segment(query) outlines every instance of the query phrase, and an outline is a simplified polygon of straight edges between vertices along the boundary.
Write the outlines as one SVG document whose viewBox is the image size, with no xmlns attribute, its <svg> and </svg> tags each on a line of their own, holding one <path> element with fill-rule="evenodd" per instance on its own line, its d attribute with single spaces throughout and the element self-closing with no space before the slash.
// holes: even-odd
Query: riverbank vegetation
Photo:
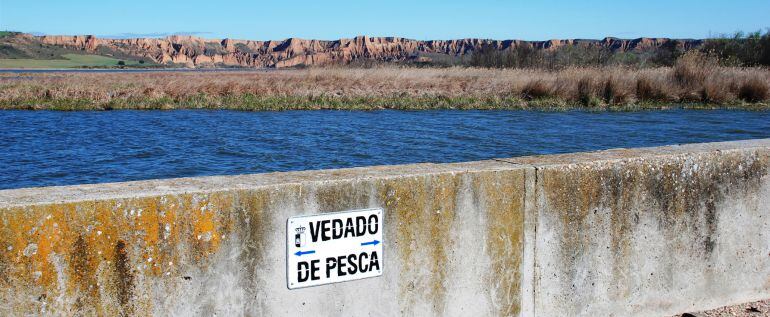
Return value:
<svg viewBox="0 0 770 317">
<path fill-rule="evenodd" d="M 677 107 L 770 109 L 770 72 L 767 68 L 726 66 L 717 59 L 698 51 L 685 53 L 670 67 L 641 68 L 624 66 L 569 67 L 555 70 L 526 68 L 501 69 L 457 67 L 443 68 L 384 67 L 364 68 L 317 68 L 265 71 L 159 72 L 93 73 L 0 73 L 0 109 L 96 110 L 123 109 L 229 109 L 246 110 L 335 109 L 565 109 L 620 109 L 624 110 Z"/>
<path fill-rule="evenodd" d="M 667 67 L 674 66 L 686 53 L 696 53 L 705 55 L 717 61 L 719 65 L 742 67 L 770 66 L 770 30 L 763 33 L 758 31 L 749 33 L 737 32 L 732 35 L 722 35 L 690 43 L 691 47 L 687 47 L 676 41 L 669 41 L 654 49 L 636 50 L 613 50 L 605 46 L 585 46 L 575 45 L 563 46 L 549 50 L 540 50 L 527 46 L 518 47 L 502 51 L 489 47 L 484 47 L 467 58 L 447 59 L 434 59 L 435 66 L 463 65 L 475 67 L 496 68 L 533 68 L 554 70 L 572 67 L 595 67 L 622 66 L 638 68 Z"/>
</svg>

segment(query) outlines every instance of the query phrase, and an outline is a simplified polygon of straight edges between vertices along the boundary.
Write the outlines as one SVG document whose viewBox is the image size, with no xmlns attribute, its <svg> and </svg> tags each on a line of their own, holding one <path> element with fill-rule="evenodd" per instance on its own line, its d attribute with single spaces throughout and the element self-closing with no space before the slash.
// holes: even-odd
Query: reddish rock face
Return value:
<svg viewBox="0 0 770 317">
<path fill-rule="evenodd" d="M 602 40 L 586 40 L 578 39 L 535 41 L 471 39 L 420 41 L 395 37 L 377 37 L 359 36 L 352 39 L 342 39 L 331 41 L 291 38 L 280 41 L 258 41 L 227 39 L 207 39 L 191 36 L 171 36 L 163 38 L 107 39 L 86 36 L 41 36 L 35 38 L 45 44 L 56 45 L 84 51 L 96 51 L 100 46 L 126 54 L 150 59 L 158 63 L 175 63 L 184 64 L 190 67 L 198 67 L 217 64 L 230 66 L 253 67 L 287 67 L 301 65 L 321 65 L 335 63 L 345 64 L 357 59 L 364 58 L 382 61 L 399 61 L 417 57 L 421 53 L 447 54 L 453 56 L 462 56 L 484 47 L 489 47 L 499 50 L 505 50 L 522 46 L 527 46 L 542 50 L 553 50 L 563 46 L 576 45 L 605 48 L 614 51 L 639 51 L 652 50 L 668 45 L 683 49 L 688 49 L 702 45 L 702 40 L 682 40 L 662 38 L 650 38 L 628 39 L 606 38 Z"/>
</svg>

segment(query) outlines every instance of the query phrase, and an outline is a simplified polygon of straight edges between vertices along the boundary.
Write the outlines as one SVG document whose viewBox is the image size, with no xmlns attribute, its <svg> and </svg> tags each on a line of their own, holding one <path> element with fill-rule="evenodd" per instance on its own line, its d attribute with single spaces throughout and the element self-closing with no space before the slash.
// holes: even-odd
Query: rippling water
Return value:
<svg viewBox="0 0 770 317">
<path fill-rule="evenodd" d="M 606 148 L 653 146 L 669 144 L 720 141 L 770 137 L 770 112 L 712 110 L 708 111 L 684 110 L 621 112 L 441 111 L 312 111 L 254 112 L 177 110 L 165 111 L 54 112 L 0 111 L 0 188 L 14 188 L 209 175 L 236 174 L 425 162 L 452 162 L 527 155 L 597 150 Z"/>
</svg>

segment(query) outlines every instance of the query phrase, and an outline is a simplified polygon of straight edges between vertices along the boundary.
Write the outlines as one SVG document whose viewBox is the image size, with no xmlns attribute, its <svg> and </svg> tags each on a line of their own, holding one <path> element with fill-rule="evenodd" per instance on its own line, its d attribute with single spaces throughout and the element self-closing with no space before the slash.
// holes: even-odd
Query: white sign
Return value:
<svg viewBox="0 0 770 317">
<path fill-rule="evenodd" d="M 287 283 L 289 289 L 293 289 L 374 277 L 382 275 L 383 269 L 383 210 L 379 208 L 293 217 L 287 220 Z"/>
</svg>

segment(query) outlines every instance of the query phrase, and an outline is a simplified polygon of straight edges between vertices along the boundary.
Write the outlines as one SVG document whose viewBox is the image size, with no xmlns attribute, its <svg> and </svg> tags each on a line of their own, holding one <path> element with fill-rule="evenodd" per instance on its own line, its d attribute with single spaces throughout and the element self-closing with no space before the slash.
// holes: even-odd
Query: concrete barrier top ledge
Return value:
<svg viewBox="0 0 770 317">
<path fill-rule="evenodd" d="M 588 152 L 570 153 L 546 155 L 526 156 L 521 157 L 498 159 L 513 164 L 530 165 L 534 167 L 541 167 L 562 165 L 607 162 L 622 160 L 669 156 L 674 156 L 693 153 L 701 153 L 721 151 L 761 149 L 770 149 L 770 139 L 755 139 L 749 140 L 705 143 L 698 143 L 662 146 L 658 147 L 626 148 L 620 148 Z"/>
<path fill-rule="evenodd" d="M 213 176 L 92 184 L 0 190 L 0 208 L 58 203 L 65 203 L 96 200 L 144 197 L 191 193 L 202 193 L 254 189 L 267 186 L 298 184 L 313 182 L 330 182 L 372 178 L 383 179 L 423 175 L 489 171 L 614 161 L 643 158 L 680 155 L 688 153 L 700 153 L 720 151 L 760 149 L 770 149 L 770 139 L 757 139 L 752 140 L 691 144 L 627 149 L 622 148 L 590 152 L 529 156 L 469 162 L 440 164 L 428 163 L 363 167 L 337 169 L 220 176 Z"/>
</svg>

